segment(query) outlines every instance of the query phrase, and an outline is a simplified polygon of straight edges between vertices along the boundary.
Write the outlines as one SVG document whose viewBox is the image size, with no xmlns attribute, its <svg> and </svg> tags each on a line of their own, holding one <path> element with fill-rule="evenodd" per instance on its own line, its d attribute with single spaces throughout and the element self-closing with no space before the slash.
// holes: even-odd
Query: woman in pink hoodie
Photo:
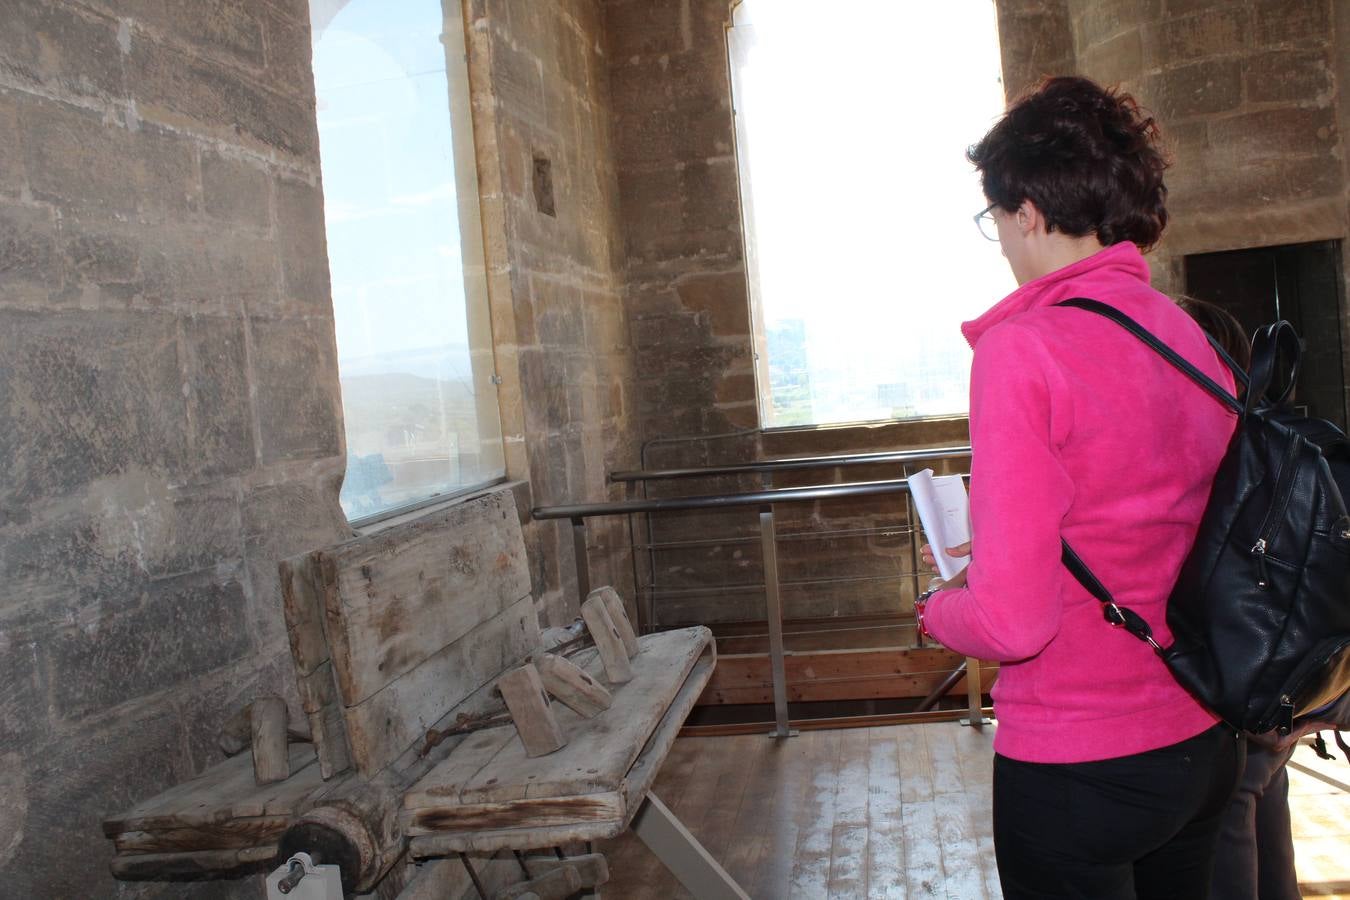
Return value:
<svg viewBox="0 0 1350 900">
<path fill-rule="evenodd" d="M 1100 605 L 1060 563 L 1063 538 L 1122 604 L 1144 615 L 1162 644 L 1170 643 L 1164 604 L 1196 532 L 1215 472 L 1236 423 L 1228 411 L 1120 326 L 1091 312 L 1054 305 L 1068 298 L 1091 297 L 1124 311 L 1211 377 L 1231 389 L 1232 377 L 1210 348 L 1200 328 L 1166 296 L 1152 289 L 1142 251 L 1157 243 L 1166 223 L 1164 169 L 1155 123 L 1129 98 L 1081 78 L 1051 78 L 1017 102 L 968 155 L 980 171 L 989 208 L 976 217 L 988 237 L 998 240 L 1020 287 L 962 330 L 974 350 L 970 403 L 972 555 L 968 569 L 920 605 L 921 626 L 956 652 L 1002 663 L 994 694 L 999 723 L 994 744 L 994 838 L 1005 897 L 1196 898 L 1207 894 L 1218 823 L 1241 766 L 1242 741 L 1180 687 L 1148 645 L 1103 620 Z"/>
</svg>

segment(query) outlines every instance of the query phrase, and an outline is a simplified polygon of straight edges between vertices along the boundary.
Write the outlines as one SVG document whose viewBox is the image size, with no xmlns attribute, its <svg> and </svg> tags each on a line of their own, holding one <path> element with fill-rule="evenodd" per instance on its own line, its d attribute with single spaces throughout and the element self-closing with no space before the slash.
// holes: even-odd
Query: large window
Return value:
<svg viewBox="0 0 1350 900">
<path fill-rule="evenodd" d="M 341 502 L 349 518 L 365 519 L 477 486 L 501 476 L 504 469 L 492 360 L 460 3 L 440 0 L 312 0 L 315 77 L 328 243 L 348 457 Z"/>
<path fill-rule="evenodd" d="M 729 42 L 762 421 L 768 427 L 966 414 L 970 350 L 959 332 L 959 322 L 974 317 L 1016 287 L 997 246 L 981 237 L 971 218 L 986 205 L 964 150 L 984 135 L 1004 105 L 994 0 L 948 0 L 942 3 L 848 0 L 823 5 L 811 0 L 742 0 L 734 10 Z"/>
</svg>

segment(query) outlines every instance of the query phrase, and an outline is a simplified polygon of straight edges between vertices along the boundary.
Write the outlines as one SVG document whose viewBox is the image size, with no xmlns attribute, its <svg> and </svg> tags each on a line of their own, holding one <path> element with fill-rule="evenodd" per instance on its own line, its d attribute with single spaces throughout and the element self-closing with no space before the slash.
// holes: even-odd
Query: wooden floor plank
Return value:
<svg viewBox="0 0 1350 900">
<path fill-rule="evenodd" d="M 866 858 L 869 840 L 868 801 L 870 742 L 866 729 L 852 729 L 842 732 L 839 774 L 836 790 L 835 813 L 830 862 L 829 898 L 868 897 Z"/>
<path fill-rule="evenodd" d="M 866 857 L 867 880 L 869 897 L 879 900 L 902 900 L 905 896 L 905 850 L 903 837 L 898 747 L 893 728 L 867 729 L 869 737 L 868 798 L 868 819 L 870 834 Z"/>
<path fill-rule="evenodd" d="M 839 772 L 839 756 L 842 743 L 842 731 L 815 731 L 798 737 L 809 737 L 815 746 L 818 767 L 806 783 L 807 790 L 797 810 L 798 836 L 789 886 L 789 897 L 818 900 L 828 895 L 830 856 L 833 843 L 833 828 Z"/>
</svg>

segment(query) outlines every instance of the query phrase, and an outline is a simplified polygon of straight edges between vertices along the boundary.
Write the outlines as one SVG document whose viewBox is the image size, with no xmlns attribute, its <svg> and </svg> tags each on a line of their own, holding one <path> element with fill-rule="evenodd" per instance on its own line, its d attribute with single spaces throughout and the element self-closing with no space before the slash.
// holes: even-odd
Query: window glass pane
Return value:
<svg viewBox="0 0 1350 900">
<path fill-rule="evenodd" d="M 994 3 L 989 0 L 949 0 L 943 3 L 902 3 L 891 0 L 841 0 L 826 13 L 811 0 L 744 0 L 737 6 L 729 38 L 762 419 L 766 427 L 964 414 L 968 411 L 969 349 L 959 331 L 959 322 L 976 316 L 1016 287 L 997 244 L 983 239 L 972 220 L 985 205 L 977 177 L 963 155 L 1001 113 L 1004 105 Z"/>
<path fill-rule="evenodd" d="M 486 318 L 484 275 L 459 5 L 448 2 L 450 15 L 443 17 L 441 0 L 313 0 L 311 12 L 328 245 L 349 464 L 340 499 L 349 518 L 361 518 L 489 481 L 504 473 Z"/>
</svg>

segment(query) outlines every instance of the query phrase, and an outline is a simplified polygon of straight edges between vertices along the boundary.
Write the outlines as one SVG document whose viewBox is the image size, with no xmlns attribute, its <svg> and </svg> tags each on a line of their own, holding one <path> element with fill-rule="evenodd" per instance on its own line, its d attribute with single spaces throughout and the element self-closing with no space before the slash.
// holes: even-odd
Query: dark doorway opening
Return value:
<svg viewBox="0 0 1350 900">
<path fill-rule="evenodd" d="M 1186 293 L 1221 306 L 1234 315 L 1249 334 L 1262 325 L 1281 319 L 1289 320 L 1304 340 L 1304 349 L 1294 402 L 1313 415 L 1346 427 L 1346 392 L 1343 366 L 1340 318 L 1342 281 L 1340 270 L 1341 253 L 1339 240 L 1191 255 L 1184 258 Z"/>
</svg>

